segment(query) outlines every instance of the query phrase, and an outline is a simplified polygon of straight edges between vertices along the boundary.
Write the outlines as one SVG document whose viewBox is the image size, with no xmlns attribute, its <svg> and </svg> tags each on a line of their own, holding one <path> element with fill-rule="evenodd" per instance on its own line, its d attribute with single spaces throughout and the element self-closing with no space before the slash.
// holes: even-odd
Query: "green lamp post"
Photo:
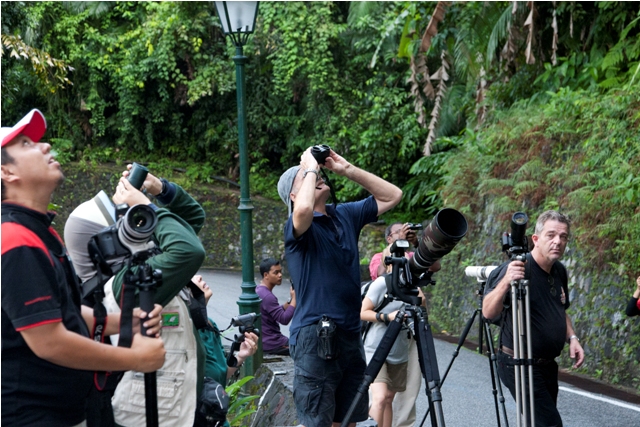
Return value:
<svg viewBox="0 0 640 427">
<path fill-rule="evenodd" d="M 249 167 L 248 160 L 245 91 L 245 66 L 247 59 L 243 53 L 243 47 L 247 42 L 250 34 L 254 31 L 259 2 L 239 1 L 228 2 L 224 1 L 216 1 L 215 5 L 225 36 L 230 36 L 236 48 L 236 53 L 233 59 L 236 65 L 236 79 L 238 122 L 241 196 L 239 205 L 240 217 L 242 262 L 242 292 L 237 303 L 239 307 L 240 314 L 253 313 L 260 313 L 260 300 L 255 291 L 256 286 L 254 276 L 253 253 L 252 218 L 253 205 L 250 198 L 249 183 Z M 262 361 L 262 348 L 260 344 L 257 354 L 244 362 L 244 373 L 253 375 Z M 256 327 L 261 328 L 260 317 L 257 318 Z"/>
</svg>

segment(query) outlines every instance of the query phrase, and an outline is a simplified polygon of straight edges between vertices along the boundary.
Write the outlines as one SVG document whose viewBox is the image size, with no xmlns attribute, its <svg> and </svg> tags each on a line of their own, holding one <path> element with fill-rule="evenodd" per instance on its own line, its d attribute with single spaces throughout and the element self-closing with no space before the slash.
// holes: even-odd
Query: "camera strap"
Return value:
<svg viewBox="0 0 640 427">
<path fill-rule="evenodd" d="M 325 168 L 320 168 L 320 171 L 325 182 L 330 189 L 330 193 L 332 198 L 334 210 L 335 210 L 338 202 L 335 191 L 335 189 L 328 176 L 324 169 Z"/>
</svg>

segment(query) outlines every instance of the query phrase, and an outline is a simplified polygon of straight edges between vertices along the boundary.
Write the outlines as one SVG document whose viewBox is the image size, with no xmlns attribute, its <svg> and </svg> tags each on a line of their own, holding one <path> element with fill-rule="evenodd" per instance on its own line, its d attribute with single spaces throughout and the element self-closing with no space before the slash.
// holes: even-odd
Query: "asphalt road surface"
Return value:
<svg viewBox="0 0 640 427">
<path fill-rule="evenodd" d="M 462 346 L 454 361 L 449 373 L 441 387 L 442 401 L 442 412 L 446 426 L 458 426 L 491 427 L 499 425 L 496 416 L 496 406 L 494 402 L 491 374 L 488 358 Z M 558 407 L 564 423 L 564 427 L 640 427 L 640 395 L 629 395 L 622 400 L 607 393 L 608 387 L 590 384 L 590 387 L 580 388 L 567 382 L 561 381 L 558 402 Z M 241 292 L 242 274 L 236 271 L 202 270 L 201 273 L 214 292 L 207 308 L 209 316 L 216 322 L 221 330 L 229 326 L 231 318 L 239 314 L 237 302 Z M 452 358 L 457 345 L 435 338 L 433 342 L 437 356 L 439 372 L 443 375 Z M 506 388 L 504 388 L 505 403 L 503 412 L 502 406 L 498 405 L 501 419 L 500 426 L 507 426 L 502 414 L 506 412 L 509 426 L 516 426 L 515 413 L 515 403 Z M 428 403 L 423 384 L 422 391 L 417 400 L 417 420 L 415 426 L 420 426 L 428 407 Z M 285 278 L 283 284 L 273 289 L 280 302 L 286 301 L 289 296 L 289 280 Z M 237 331 L 236 327 L 226 333 L 231 339 Z M 431 420 L 428 416 L 423 426 L 431 427 Z M 281 326 L 283 333 L 288 336 L 288 326 Z M 256 284 L 260 283 L 257 276 Z"/>
</svg>

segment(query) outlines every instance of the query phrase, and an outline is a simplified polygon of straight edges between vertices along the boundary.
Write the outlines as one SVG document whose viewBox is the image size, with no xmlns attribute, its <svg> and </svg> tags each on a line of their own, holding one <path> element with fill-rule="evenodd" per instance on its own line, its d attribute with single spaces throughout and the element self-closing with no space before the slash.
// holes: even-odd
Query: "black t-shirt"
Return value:
<svg viewBox="0 0 640 427">
<path fill-rule="evenodd" d="M 565 311 L 569 306 L 568 290 L 565 267 L 558 261 L 553 266 L 550 274 L 546 273 L 529 254 L 526 259 L 529 265 L 526 269 L 530 275 L 529 293 L 531 312 L 531 333 L 533 358 L 553 359 L 560 355 L 566 341 L 566 316 Z M 512 315 L 512 310 L 509 305 L 503 311 L 501 344 L 513 350 Z M 505 275 L 509 262 L 505 262 L 491 273 L 487 280 L 485 295 L 491 292 Z M 505 306 L 509 304 L 511 297 L 510 289 L 505 298 Z M 521 307 L 525 307 L 524 299 Z"/>
<path fill-rule="evenodd" d="M 66 426 L 78 424 L 85 419 L 86 398 L 92 386 L 92 372 L 72 369 L 53 364 L 36 356 L 23 339 L 20 331 L 49 323 L 62 322 L 68 330 L 88 337 L 89 333 L 80 311 L 80 295 L 76 282 L 70 275 L 75 274 L 58 235 L 49 227 L 53 216 L 48 216 L 17 205 L 2 203 L 2 309 L 2 425 L 13 425 Z M 37 227 L 28 228 L 23 224 L 37 224 Z"/>
</svg>

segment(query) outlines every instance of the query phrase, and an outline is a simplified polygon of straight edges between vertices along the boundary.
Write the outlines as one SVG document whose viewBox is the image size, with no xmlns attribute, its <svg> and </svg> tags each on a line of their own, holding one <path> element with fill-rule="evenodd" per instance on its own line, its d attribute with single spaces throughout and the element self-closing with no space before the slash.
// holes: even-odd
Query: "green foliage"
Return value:
<svg viewBox="0 0 640 427">
<path fill-rule="evenodd" d="M 634 357 L 617 357 L 606 349 L 616 348 L 622 353 L 634 354 L 640 346 L 639 338 L 630 332 L 630 323 L 622 320 L 621 315 L 640 264 L 640 242 L 634 236 L 640 235 L 640 212 L 638 208 L 640 189 L 640 102 L 635 91 L 618 90 L 604 93 L 564 90 L 548 94 L 547 102 L 517 102 L 509 110 L 496 112 L 491 123 L 481 130 L 481 139 L 468 134 L 458 155 L 448 163 L 450 168 L 442 192 L 449 205 L 465 213 L 470 224 L 469 238 L 474 249 L 462 248 L 452 256 L 474 265 L 496 264 L 500 249 L 497 242 L 502 227 L 506 228 L 513 211 L 524 210 L 531 217 L 529 234 L 533 232 L 534 219 L 546 209 L 556 209 L 568 214 L 573 221 L 572 236 L 566 261 L 570 268 L 571 316 L 580 335 L 588 335 L 590 350 L 608 362 L 602 378 L 628 383 L 639 373 L 629 362 Z M 465 297 L 450 289 L 435 289 L 432 302 L 444 306 L 460 303 Z M 438 313 L 435 319 L 449 330 L 460 322 L 453 316 Z M 587 365 L 584 370 L 594 375 L 598 361 Z M 487 233 L 495 242 L 486 244 Z"/>
<path fill-rule="evenodd" d="M 610 293 L 595 303 L 583 276 L 575 285 L 579 307 L 608 319 L 598 326 L 617 328 L 615 338 L 603 333 L 597 352 L 614 343 L 625 350 L 639 347 L 636 337 L 629 340 L 611 312 L 620 293 L 620 277 L 628 279 L 639 262 L 639 164 L 640 10 L 639 2 L 450 2 L 426 52 L 420 49 L 422 38 L 436 7 L 436 2 L 261 2 L 256 30 L 244 47 L 251 192 L 277 200 L 276 183 L 281 173 L 298 160 L 305 147 L 327 143 L 351 162 L 400 186 L 406 194 L 400 206 L 387 215 L 387 220 L 428 220 L 442 205 L 457 207 L 469 218 L 471 233 L 498 233 L 495 224 L 503 224 L 515 209 L 535 213 L 550 208 L 564 210 L 575 219 L 572 259 L 580 273 L 604 284 Z M 61 162 L 80 161 L 88 170 L 103 162 L 122 164 L 138 160 L 189 189 L 195 182 L 239 181 L 237 113 L 234 48 L 222 35 L 212 2 L 43 2 L 2 2 L 2 119 L 14 123 L 34 106 L 46 112 L 48 133 Z M 445 93 L 438 103 L 426 92 L 411 93 L 411 57 L 425 60 L 423 90 L 444 59 L 450 64 Z M 437 287 L 430 292 L 434 306 L 443 308 L 437 319 L 451 331 L 460 316 L 452 307 L 471 307 L 462 290 Z M 454 264 L 483 263 L 496 246 L 477 234 L 478 248 L 458 248 L 446 258 Z M 429 130 L 417 121 L 430 115 L 437 104 L 439 117 L 430 157 L 421 155 Z M 358 185 L 335 176 L 339 201 L 353 200 L 366 194 Z M 531 48 L 535 63 L 526 59 L 528 28 L 523 27 L 531 6 L 535 9 Z M 602 376 L 626 382 L 621 360 L 606 367 Z M 447 265 L 442 272 L 455 283 L 459 279 Z M 551 28 L 555 11 L 558 33 Z"/>
<path fill-rule="evenodd" d="M 258 395 L 242 396 L 242 387 L 249 381 L 255 377 L 251 376 L 246 376 L 228 386 L 227 386 L 225 390 L 229 396 L 230 400 L 229 404 L 229 408 L 227 416 L 230 426 L 237 427 L 244 425 L 242 421 L 256 412 L 256 404 L 255 400 L 261 397 Z"/>
</svg>

